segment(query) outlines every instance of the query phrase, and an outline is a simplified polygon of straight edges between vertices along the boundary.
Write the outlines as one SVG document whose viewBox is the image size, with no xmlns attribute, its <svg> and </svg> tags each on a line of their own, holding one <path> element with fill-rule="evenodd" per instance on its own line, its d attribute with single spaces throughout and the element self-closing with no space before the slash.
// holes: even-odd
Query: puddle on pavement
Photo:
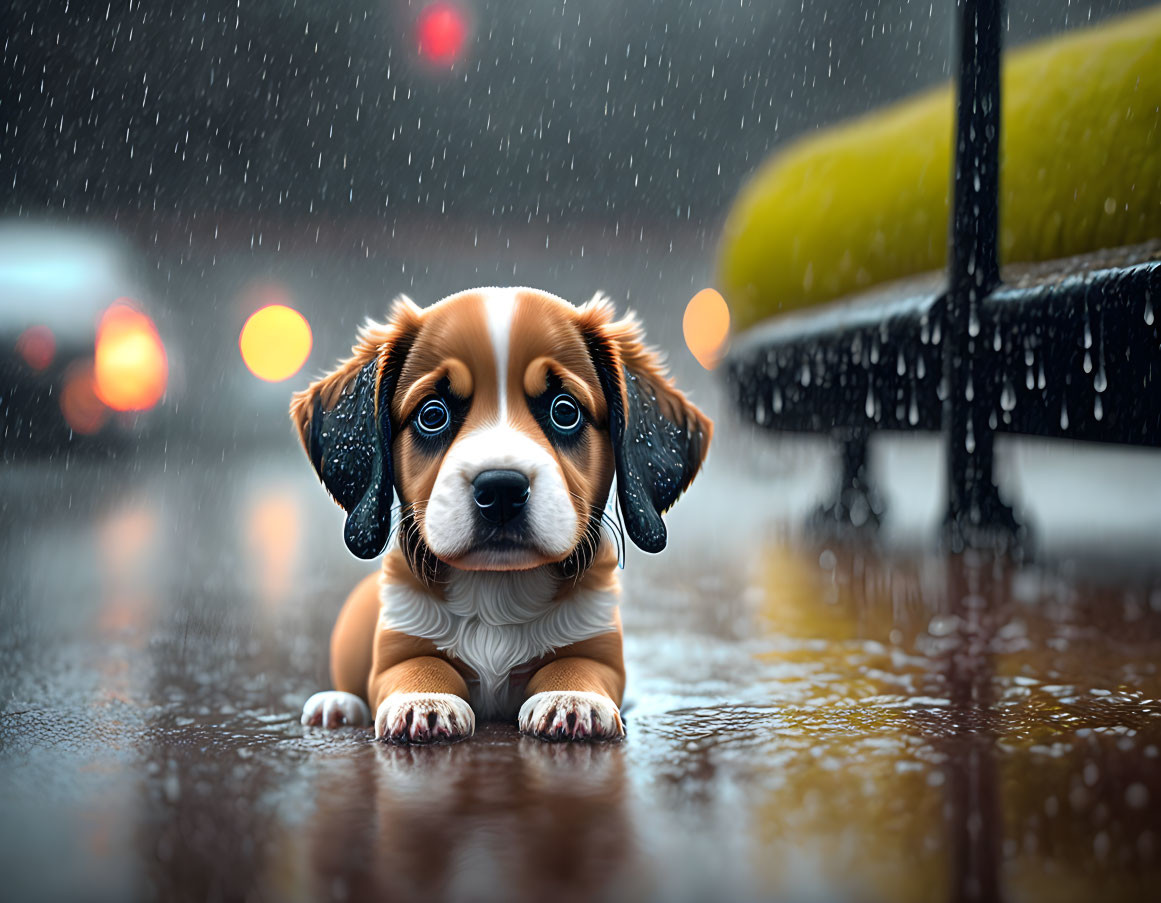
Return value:
<svg viewBox="0 0 1161 903">
<path fill-rule="evenodd" d="M 705 705 L 649 717 L 646 727 L 680 750 L 687 783 L 699 775 L 727 776 L 740 792 L 758 886 L 775 897 L 823 893 L 826 898 L 926 900 L 944 897 L 1074 900 L 1146 898 L 1161 880 L 1161 677 L 1161 588 L 1155 580 L 1093 580 L 1030 568 L 1015 570 L 989 558 L 881 558 L 839 546 L 768 546 L 751 592 L 753 633 L 742 641 L 756 667 L 738 663 L 744 704 Z"/>
<path fill-rule="evenodd" d="M 695 555 L 679 544 L 662 558 L 635 557 L 625 572 L 629 739 L 622 745 L 571 748 L 521 739 L 509 725 L 488 725 L 468 744 L 427 749 L 386 748 L 359 731 L 307 732 L 297 724 L 297 708 L 325 673 L 325 640 L 343 587 L 358 579 L 351 563 L 335 564 L 329 528 L 296 488 L 255 524 L 233 516 L 234 489 L 184 499 L 118 501 L 88 524 L 57 511 L 0 556 L 8 574 L 1 624 L 0 796 L 6 804 L 0 859 L 8 890 L 24 899 L 110 897 L 301 899 L 589 899 L 1126 900 L 1147 898 L 1161 882 L 1161 573 L 1116 565 L 1007 567 L 988 558 L 951 558 L 735 535 Z M 174 523 L 189 516 L 201 545 L 175 547 Z M 296 555 L 279 554 L 288 512 L 295 512 Z M 74 568 L 46 567 L 65 539 L 74 550 Z M 211 527 L 234 519 L 244 540 Z"/>
</svg>

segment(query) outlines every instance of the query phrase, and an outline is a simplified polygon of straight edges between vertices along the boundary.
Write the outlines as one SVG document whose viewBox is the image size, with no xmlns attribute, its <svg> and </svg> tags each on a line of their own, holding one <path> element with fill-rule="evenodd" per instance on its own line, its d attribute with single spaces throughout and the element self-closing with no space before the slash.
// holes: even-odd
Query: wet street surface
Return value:
<svg viewBox="0 0 1161 903">
<path fill-rule="evenodd" d="M 1161 879 L 1161 574 L 1154 533 L 1111 554 L 1052 555 L 1018 568 L 984 557 L 944 558 L 907 541 L 876 546 L 810 539 L 786 528 L 814 485 L 792 471 L 811 455 L 801 452 L 762 471 L 727 442 L 670 520 L 672 547 L 656 558 L 631 551 L 624 571 L 628 738 L 618 745 L 554 745 L 520 737 L 511 724 L 485 725 L 468 743 L 430 748 L 384 747 L 366 730 L 310 731 L 297 722 L 303 699 L 325 685 L 327 636 L 343 595 L 369 568 L 341 549 L 340 518 L 290 441 L 222 456 L 171 447 L 164 459 L 22 461 L 6 465 L 0 478 L 0 800 L 0 897 L 13 900 L 236 899 L 1027 900 L 1152 899 Z"/>
</svg>

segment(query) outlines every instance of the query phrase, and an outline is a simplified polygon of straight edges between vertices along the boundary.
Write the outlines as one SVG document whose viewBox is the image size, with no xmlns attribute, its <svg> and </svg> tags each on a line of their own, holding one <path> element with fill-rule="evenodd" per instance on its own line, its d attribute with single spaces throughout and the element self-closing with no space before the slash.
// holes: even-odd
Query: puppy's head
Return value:
<svg viewBox="0 0 1161 903">
<path fill-rule="evenodd" d="M 586 568 L 599 542 L 601 516 L 616 471 L 619 503 L 628 536 L 645 551 L 661 551 L 667 540 L 661 517 L 690 483 L 705 457 L 713 424 L 672 385 L 654 351 L 646 346 L 636 318 L 614 319 L 612 304 L 599 296 L 580 308 L 547 293 L 526 289 L 487 288 L 458 293 L 422 311 L 405 297 L 397 301 L 387 324 L 365 326 L 349 359 L 293 399 L 290 411 L 312 463 L 328 491 L 347 512 L 344 539 L 354 555 L 368 559 L 382 553 L 390 533 L 394 491 L 400 500 L 400 544 L 417 576 L 426 581 L 437 579 L 443 566 L 479 570 L 514 570 L 558 562 L 567 574 Z"/>
</svg>

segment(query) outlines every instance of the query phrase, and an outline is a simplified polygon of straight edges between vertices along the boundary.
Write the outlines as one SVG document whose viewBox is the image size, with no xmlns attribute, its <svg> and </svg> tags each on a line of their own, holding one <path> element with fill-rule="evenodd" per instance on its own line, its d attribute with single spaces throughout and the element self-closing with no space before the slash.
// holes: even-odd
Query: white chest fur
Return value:
<svg viewBox="0 0 1161 903">
<path fill-rule="evenodd" d="M 556 649 L 610 631 L 617 600 L 617 592 L 578 589 L 555 598 L 560 580 L 545 567 L 531 570 L 502 572 L 454 571 L 445 587 L 445 600 L 412 588 L 383 583 L 380 624 L 389 629 L 432 640 L 438 649 L 468 665 L 478 676 L 478 683 L 471 686 L 471 704 L 480 717 L 510 717 L 521 703 L 522 687 L 512 687 L 511 672 Z"/>
</svg>

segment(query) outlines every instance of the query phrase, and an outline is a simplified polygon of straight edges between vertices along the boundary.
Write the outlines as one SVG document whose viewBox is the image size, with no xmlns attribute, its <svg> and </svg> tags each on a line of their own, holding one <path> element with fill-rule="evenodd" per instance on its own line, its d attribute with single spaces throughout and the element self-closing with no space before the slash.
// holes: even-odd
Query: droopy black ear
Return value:
<svg viewBox="0 0 1161 903">
<path fill-rule="evenodd" d="M 628 535 L 638 547 L 647 552 L 659 552 L 666 547 L 667 535 L 662 516 L 688 487 L 704 461 L 712 435 L 713 423 L 674 387 L 656 351 L 644 345 L 640 324 L 632 314 L 614 323 L 612 304 L 599 296 L 579 311 L 581 324 L 606 400 L 616 469 L 618 500 Z"/>
<path fill-rule="evenodd" d="M 325 488 L 347 513 L 343 537 L 349 550 L 359 558 L 369 559 L 381 554 L 389 538 L 394 479 L 391 457 L 392 430 L 389 406 L 409 343 L 409 332 L 400 324 L 418 311 L 411 302 L 401 299 L 388 326 L 368 326 L 362 331 L 351 356 L 334 371 L 294 396 L 290 412 L 308 456 Z"/>
</svg>

